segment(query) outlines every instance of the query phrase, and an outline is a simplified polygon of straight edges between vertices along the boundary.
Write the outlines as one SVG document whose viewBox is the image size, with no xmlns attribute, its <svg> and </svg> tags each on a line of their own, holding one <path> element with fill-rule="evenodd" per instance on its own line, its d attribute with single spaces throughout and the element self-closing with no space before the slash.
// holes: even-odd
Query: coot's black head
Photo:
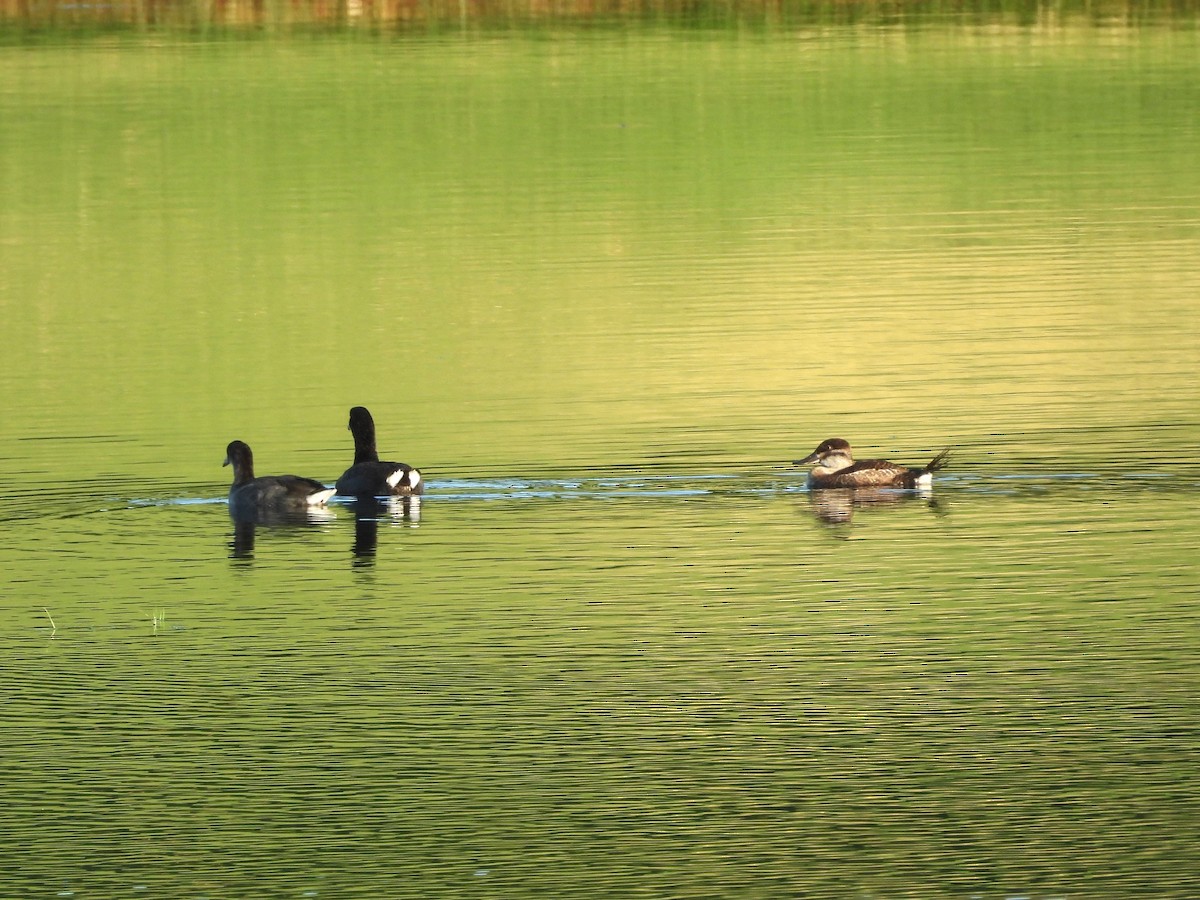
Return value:
<svg viewBox="0 0 1200 900">
<path fill-rule="evenodd" d="M 364 407 L 360 406 L 356 406 L 350 409 L 348 429 L 356 434 L 374 433 L 374 425 L 373 418 L 369 411 Z"/>
<path fill-rule="evenodd" d="M 234 440 L 227 447 L 227 453 L 223 466 L 233 465 L 235 483 L 253 479 L 253 458 L 251 448 L 245 443 L 239 440 Z"/>
<path fill-rule="evenodd" d="M 239 462 L 252 463 L 252 452 L 250 447 L 245 443 L 239 440 L 236 440 L 229 443 L 227 447 L 227 454 L 223 466 L 235 465 Z"/>
<path fill-rule="evenodd" d="M 357 406 L 350 409 L 348 428 L 352 432 L 355 448 L 354 464 L 378 461 L 374 421 L 366 407 Z"/>
</svg>

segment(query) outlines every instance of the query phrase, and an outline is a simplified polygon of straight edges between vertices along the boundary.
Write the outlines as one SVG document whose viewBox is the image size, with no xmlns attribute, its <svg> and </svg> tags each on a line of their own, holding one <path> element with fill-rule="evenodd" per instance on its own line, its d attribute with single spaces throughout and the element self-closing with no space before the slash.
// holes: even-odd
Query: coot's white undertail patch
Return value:
<svg viewBox="0 0 1200 900">
<path fill-rule="evenodd" d="M 414 468 L 406 468 L 397 467 L 395 471 L 386 478 L 386 482 L 392 489 L 392 494 L 405 496 L 422 494 L 421 477 L 420 472 Z M 398 487 L 402 489 L 407 486 L 407 491 L 402 490 L 398 491 Z M 381 465 L 388 465 L 386 462 Z"/>
</svg>

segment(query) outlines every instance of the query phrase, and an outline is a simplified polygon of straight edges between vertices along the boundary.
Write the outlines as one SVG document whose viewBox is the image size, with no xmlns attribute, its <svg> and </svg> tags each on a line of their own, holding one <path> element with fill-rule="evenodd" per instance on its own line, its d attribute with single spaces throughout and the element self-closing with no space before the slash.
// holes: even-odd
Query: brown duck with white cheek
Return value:
<svg viewBox="0 0 1200 900">
<path fill-rule="evenodd" d="M 912 468 L 889 461 L 877 459 L 854 461 L 850 443 L 838 437 L 823 442 L 806 458 L 793 462 L 799 466 L 817 463 L 807 476 L 809 489 L 835 488 L 890 487 L 909 489 L 931 487 L 932 474 L 946 466 L 950 450 L 945 449 L 922 468 Z"/>
</svg>

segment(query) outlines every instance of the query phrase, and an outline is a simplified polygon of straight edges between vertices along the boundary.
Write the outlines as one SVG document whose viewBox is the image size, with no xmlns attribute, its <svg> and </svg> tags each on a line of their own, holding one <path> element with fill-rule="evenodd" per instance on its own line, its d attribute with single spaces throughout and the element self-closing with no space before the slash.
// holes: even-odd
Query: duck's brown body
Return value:
<svg viewBox="0 0 1200 900">
<path fill-rule="evenodd" d="M 835 438 L 824 441 L 808 456 L 793 463 L 799 465 L 816 464 L 809 474 L 808 485 L 812 489 L 833 488 L 887 487 L 909 489 L 929 487 L 932 482 L 932 473 L 944 467 L 948 459 L 949 449 L 942 451 L 923 468 L 912 468 L 886 460 L 875 459 L 854 461 L 850 443 L 842 439 Z"/>
</svg>

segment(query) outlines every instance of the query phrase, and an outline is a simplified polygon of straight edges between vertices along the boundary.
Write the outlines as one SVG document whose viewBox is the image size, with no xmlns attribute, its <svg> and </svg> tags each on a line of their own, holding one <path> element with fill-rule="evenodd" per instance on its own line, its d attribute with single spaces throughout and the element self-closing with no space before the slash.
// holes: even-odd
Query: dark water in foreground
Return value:
<svg viewBox="0 0 1200 900">
<path fill-rule="evenodd" d="M 380 510 L 374 556 L 366 556 L 349 507 L 308 528 L 258 528 L 251 558 L 231 558 L 234 528 L 219 502 L 144 503 L 93 497 L 28 518 L 4 553 L 13 563 L 7 634 L 5 832 L 18 837 L 0 857 L 13 895 L 160 896 L 754 895 L 1091 896 L 1186 896 L 1193 881 L 1197 575 L 1176 548 L 1194 540 L 1195 478 L 1002 477 L 968 470 L 946 478 L 930 497 L 896 494 L 896 502 L 853 510 L 852 523 L 828 524 L 796 475 L 448 481 L 413 510 Z"/>
<path fill-rule="evenodd" d="M 1197 878 L 1198 540 L 1200 185 L 1196 32 L 1188 28 L 937 26 L 924 30 L 823 27 L 777 34 L 634 32 L 419 40 L 174 40 L 165 34 L 0 48 L 0 398 L 0 671 L 0 897 L 1194 897 Z M 350 461 L 345 412 L 357 403 L 373 409 L 385 455 L 421 465 L 431 489 L 422 503 L 359 514 L 343 503 L 303 526 L 235 529 L 224 506 L 223 447 L 235 437 L 253 445 L 261 474 L 295 472 L 331 483 Z M 930 495 L 811 495 L 786 463 L 835 435 L 874 455 L 919 465 L 950 444 L 955 458 Z"/>
</svg>

